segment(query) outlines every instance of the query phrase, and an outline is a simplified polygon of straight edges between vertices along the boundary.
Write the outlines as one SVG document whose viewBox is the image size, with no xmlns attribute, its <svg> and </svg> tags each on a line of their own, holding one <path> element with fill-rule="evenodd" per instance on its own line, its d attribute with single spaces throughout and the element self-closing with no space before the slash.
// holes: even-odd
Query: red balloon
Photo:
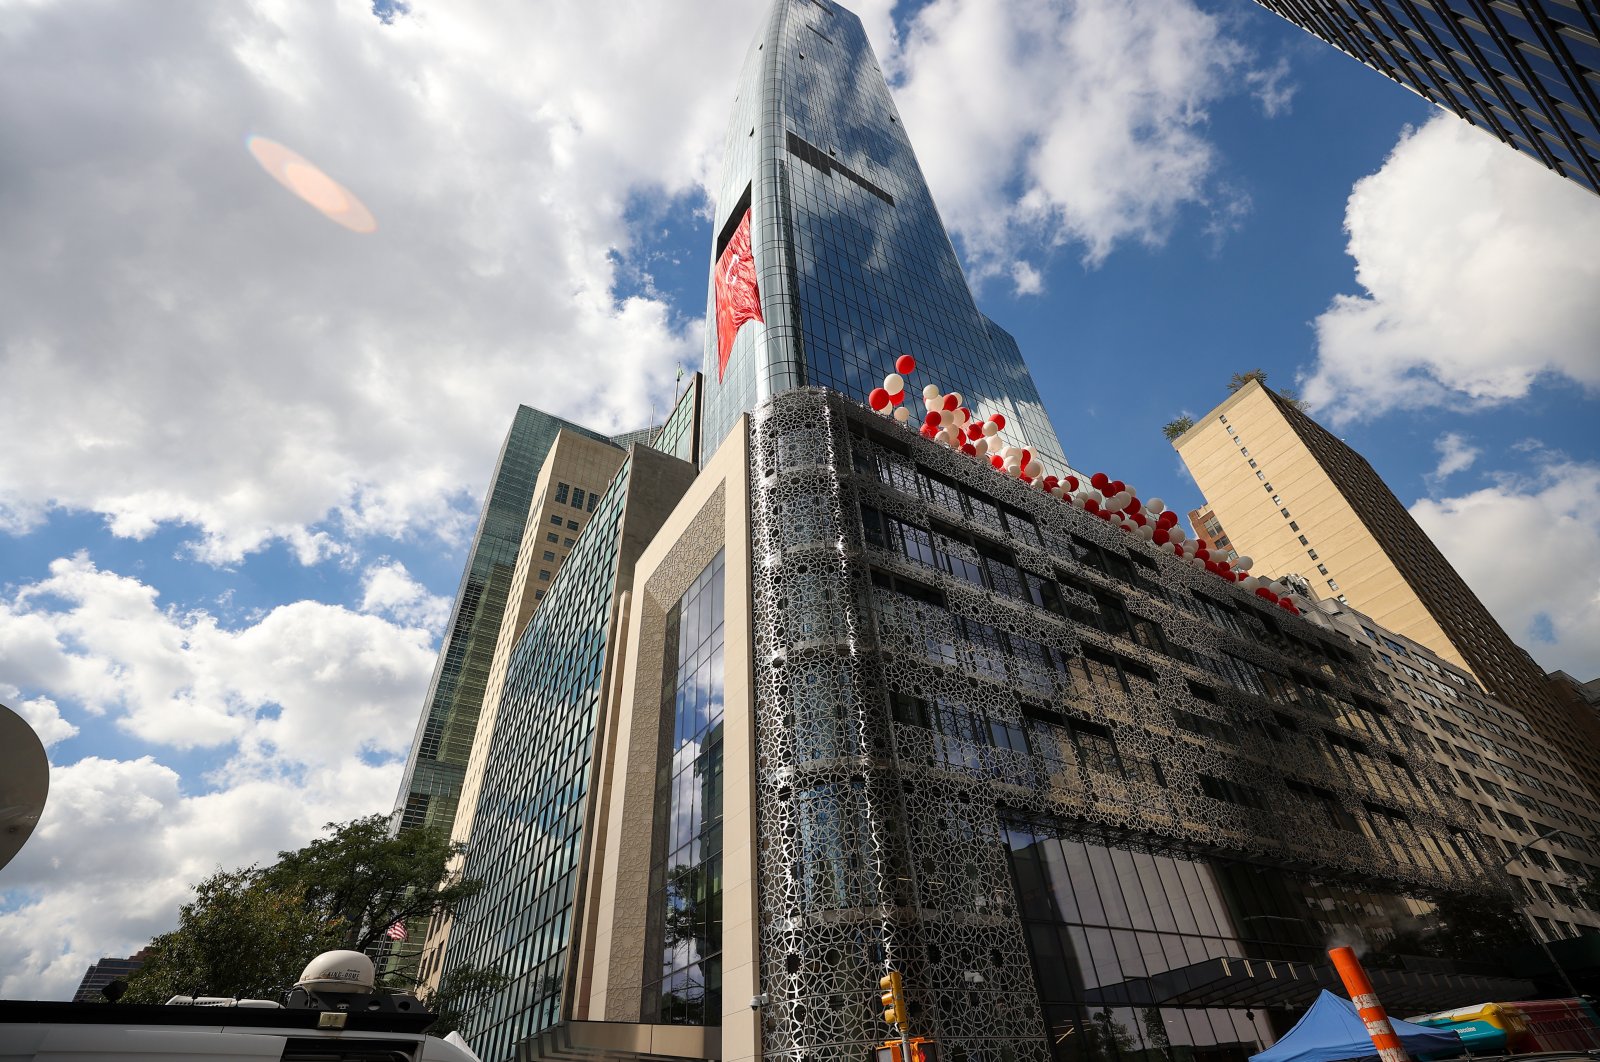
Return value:
<svg viewBox="0 0 1600 1062">
<path fill-rule="evenodd" d="M 871 408 L 878 411 L 885 409 L 890 403 L 890 398 L 888 392 L 880 386 L 872 390 L 869 395 L 868 402 Z"/>
<path fill-rule="evenodd" d="M 1181 543 L 1174 543 L 1174 555 L 1178 557 L 1184 556 L 1184 551 Z"/>
<path fill-rule="evenodd" d="M 1166 545 L 1169 541 L 1170 537 L 1165 529 L 1158 525 L 1157 529 L 1153 532 L 1152 541 L 1158 545 Z"/>
<path fill-rule="evenodd" d="M 936 428 L 941 424 L 942 420 L 940 414 L 936 411 L 929 411 L 924 418 L 924 426 L 932 428 Z"/>
<path fill-rule="evenodd" d="M 916 362 L 913 356 L 907 354 L 903 354 L 897 359 L 895 364 L 897 373 L 903 376 L 910 374 L 916 370 Z"/>
<path fill-rule="evenodd" d="M 1209 560 L 1209 552 L 1200 541 L 1195 542 L 1195 555 L 1203 560 Z"/>
<path fill-rule="evenodd" d="M 1079 487 L 1079 480 L 1074 476 L 1068 475 L 1065 480 L 1068 491 L 1076 492 Z"/>
<path fill-rule="evenodd" d="M 928 439 L 933 439 L 936 437 L 937 433 L 936 429 L 929 425 L 924 424 L 921 429 L 921 434 Z"/>
<path fill-rule="evenodd" d="M 1109 493 L 1114 495 L 1122 492 L 1125 488 L 1125 483 L 1120 480 L 1114 480 L 1109 485 Z"/>
<path fill-rule="evenodd" d="M 1021 475 L 1019 474 L 1018 478 L 1022 483 L 1031 485 L 1033 482 L 1032 478 L 1025 475 Z"/>
<path fill-rule="evenodd" d="M 1084 510 L 1089 513 L 1096 514 L 1100 512 L 1099 502 L 1092 498 L 1086 501 L 1084 505 Z"/>
<path fill-rule="evenodd" d="M 1004 460 L 1002 456 L 998 454 L 991 455 L 990 462 L 993 467 L 998 470 L 1002 470 L 1004 467 Z"/>
<path fill-rule="evenodd" d="M 1140 511 L 1142 504 L 1137 497 L 1132 497 L 1125 508 L 1125 511 L 1131 514 L 1136 514 Z"/>
<path fill-rule="evenodd" d="M 1130 514 L 1130 518 L 1135 522 L 1137 526 L 1142 527 L 1147 526 L 1148 522 L 1147 519 L 1143 513 L 1135 512 Z"/>
<path fill-rule="evenodd" d="M 888 396 L 890 402 L 895 405 L 899 405 L 902 404 L 905 398 L 905 391 L 902 389 L 901 391 L 893 393 Z"/>
<path fill-rule="evenodd" d="M 961 452 L 969 457 L 973 457 L 977 456 L 977 451 L 971 442 L 961 444 Z"/>
<path fill-rule="evenodd" d="M 1104 472 L 1096 472 L 1090 478 L 1090 482 L 1093 487 L 1103 493 L 1108 493 L 1107 488 L 1111 482 Z"/>
<path fill-rule="evenodd" d="M 1003 430 L 1006 425 L 1006 418 L 1001 414 L 997 413 L 990 416 L 988 420 L 996 425 L 998 429 Z"/>
<path fill-rule="evenodd" d="M 958 408 L 958 400 L 956 394 L 944 395 L 943 408 L 948 411 L 953 411 Z"/>
<path fill-rule="evenodd" d="M 962 407 L 958 407 L 957 412 L 964 415 L 969 422 L 972 418 L 971 410 L 964 406 Z"/>
<path fill-rule="evenodd" d="M 1047 491 L 1052 490 L 1059 484 L 1059 479 L 1053 475 L 1046 475 L 1043 480 L 1043 486 Z"/>
<path fill-rule="evenodd" d="M 1158 527 L 1170 529 L 1178 523 L 1178 516 L 1169 510 L 1164 512 L 1157 518 L 1157 523 Z"/>
</svg>

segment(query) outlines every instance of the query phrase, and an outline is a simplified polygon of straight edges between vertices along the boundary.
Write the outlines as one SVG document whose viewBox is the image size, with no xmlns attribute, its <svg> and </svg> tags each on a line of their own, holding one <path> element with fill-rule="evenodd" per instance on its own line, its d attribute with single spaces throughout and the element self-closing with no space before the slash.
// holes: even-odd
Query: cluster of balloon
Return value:
<svg viewBox="0 0 1600 1062">
<path fill-rule="evenodd" d="M 976 459 L 987 461 L 997 472 L 1111 524 L 1186 563 L 1254 591 L 1255 595 L 1297 616 L 1300 610 L 1288 585 L 1248 573 L 1253 558 L 1241 556 L 1230 560 L 1220 552 L 1213 553 L 1203 540 L 1188 541 L 1175 513 L 1167 510 L 1159 497 L 1143 502 L 1127 484 L 1097 471 L 1085 485 L 1076 475 L 1047 475 L 1038 457 L 1025 447 L 1009 444 L 1001 437 L 1007 420 L 999 413 L 981 419 L 965 406 L 959 393 L 943 394 L 936 385 L 928 384 L 921 390 L 926 411 L 919 430 L 924 437 Z M 905 403 L 905 378 L 916 371 L 916 360 L 908 353 L 897 358 L 895 369 L 868 397 L 869 406 L 880 414 L 907 425 L 913 415 Z"/>
</svg>

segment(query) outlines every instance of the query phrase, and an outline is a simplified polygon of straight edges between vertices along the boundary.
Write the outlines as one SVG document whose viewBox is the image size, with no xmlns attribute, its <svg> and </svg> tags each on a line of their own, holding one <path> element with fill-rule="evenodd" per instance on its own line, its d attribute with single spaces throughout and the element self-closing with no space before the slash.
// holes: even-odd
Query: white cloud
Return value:
<svg viewBox="0 0 1600 1062">
<path fill-rule="evenodd" d="M 0 602 L 0 672 L 25 691 L 42 690 L 55 700 L 79 703 L 92 713 L 111 713 L 120 727 L 144 741 L 180 748 L 236 747 L 245 760 L 293 765 L 324 764 L 362 750 L 389 756 L 401 754 L 410 740 L 435 654 L 427 631 L 308 600 L 274 607 L 248 626 L 228 630 L 206 611 L 180 612 L 158 607 L 158 591 L 138 580 L 99 569 L 82 554 L 52 562 L 48 578 L 20 587 L 9 601 Z"/>
<path fill-rule="evenodd" d="M 307 563 L 341 551 L 350 534 L 460 533 L 463 484 L 481 484 L 518 401 L 529 401 L 607 429 L 642 425 L 680 360 L 697 361 L 697 323 L 683 327 L 661 300 L 616 298 L 614 250 L 629 243 L 624 214 L 631 194 L 694 192 L 716 159 L 743 40 L 760 12 L 734 0 L 638 7 L 623 19 L 605 5 L 515 5 L 423 1 L 384 26 L 360 4 L 181 5 L 154 16 L 110 1 L 11 8 L 0 44 L 0 138 L 14 164 L 0 171 L 0 393 L 31 396 L 10 410 L 7 430 L 30 445 L 0 449 L 0 528 L 28 528 L 55 506 L 103 513 L 116 534 L 140 537 L 171 521 L 199 529 L 198 555 L 222 563 L 282 539 Z M 300 152 L 358 195 L 377 216 L 378 232 L 359 236 L 328 222 L 271 180 L 243 148 L 248 133 L 264 134 Z"/>
<path fill-rule="evenodd" d="M 1080 0 L 1010 5 L 993 0 L 935 0 L 915 17 L 897 64 L 897 100 L 938 204 L 979 276 L 1007 272 L 1018 241 L 1049 246 L 1081 241 L 1086 261 L 1098 262 L 1123 240 L 1159 244 L 1184 204 L 1207 203 L 1215 152 L 1202 133 L 1208 105 L 1231 90 L 1246 57 L 1241 46 L 1225 37 L 1220 22 L 1187 0 Z"/>
<path fill-rule="evenodd" d="M 46 749 L 78 734 L 79 728 L 63 718 L 56 703 L 47 697 L 39 697 L 18 701 L 21 694 L 15 687 L 0 684 L 0 695 L 10 702 L 9 706 L 30 725 Z"/>
<path fill-rule="evenodd" d="M 1564 377 L 1590 389 L 1600 388 L 1600 359 L 1595 352 L 1600 329 L 1600 199 L 1453 116 L 1442 114 L 1402 138 L 1380 171 L 1355 184 L 1344 221 L 1362 295 L 1339 295 L 1317 321 L 1318 359 L 1303 389 L 1308 403 L 1337 424 L 1395 409 L 1435 405 L 1481 407 L 1521 397 L 1541 375 Z"/>
<path fill-rule="evenodd" d="M 1252 95 L 1260 102 L 1265 117 L 1274 118 L 1290 113 L 1293 96 L 1299 87 L 1286 81 L 1290 73 L 1288 59 L 1281 57 L 1271 68 L 1249 71 L 1246 75 L 1246 83 L 1252 88 Z"/>
<path fill-rule="evenodd" d="M 1441 459 L 1429 478 L 1440 480 L 1456 473 L 1470 468 L 1481 454 L 1481 449 L 1470 444 L 1466 436 L 1458 432 L 1446 432 L 1435 440 L 1434 447 Z"/>
<path fill-rule="evenodd" d="M 420 627 L 437 636 L 449 619 L 452 603 L 451 599 L 431 593 L 411 576 L 402 562 L 383 557 L 367 569 L 363 577 L 363 596 L 360 608 L 363 613 L 385 616 L 408 625 Z"/>
<path fill-rule="evenodd" d="M 1579 676 L 1600 673 L 1600 534 L 1592 515 L 1600 509 L 1600 464 L 1576 462 L 1542 453 L 1535 476 L 1504 476 L 1496 486 L 1452 498 L 1419 500 L 1409 511 L 1509 634 L 1547 670 L 1564 669 Z"/>
<path fill-rule="evenodd" d="M 191 794 L 174 770 L 147 756 L 129 761 L 91 757 L 52 770 L 50 795 L 37 830 L 4 872 L 9 906 L 0 912 L 0 954 L 7 958 L 0 972 L 0 998 L 69 998 L 87 966 L 102 956 L 126 956 L 176 925 L 178 906 L 190 897 L 190 887 L 216 869 L 271 861 L 277 851 L 304 845 L 328 822 L 387 809 L 398 780 L 399 765 L 376 767 L 352 758 L 291 776 L 238 778 L 224 790 Z"/>
<path fill-rule="evenodd" d="M 1043 278 L 1039 270 L 1026 261 L 1018 260 L 1011 265 L 1011 278 L 1013 282 L 1014 293 L 1018 295 L 1029 295 L 1040 294 L 1043 290 Z"/>
<path fill-rule="evenodd" d="M 0 997 L 69 995 L 87 965 L 102 955 L 126 955 L 172 924 L 190 886 L 214 870 L 270 859 L 277 850 L 306 844 L 324 823 L 390 808 L 434 658 L 430 635 L 420 628 L 307 600 L 281 605 L 240 627 L 226 628 L 207 612 L 161 609 L 155 587 L 99 568 L 81 555 L 52 563 L 48 577 L 22 586 L 0 604 L 0 672 L 17 685 L 0 689 L 7 696 L 37 693 L 18 705 L 48 742 L 70 736 L 77 729 L 60 717 L 57 703 L 78 704 L 152 744 L 182 749 L 213 748 L 210 769 L 201 777 L 185 778 L 156 758 L 89 757 L 53 768 L 50 794 L 39 828 L 4 873 L 5 907 L 0 912 Z M 394 592 L 401 608 L 428 608 L 416 598 Z"/>
</svg>

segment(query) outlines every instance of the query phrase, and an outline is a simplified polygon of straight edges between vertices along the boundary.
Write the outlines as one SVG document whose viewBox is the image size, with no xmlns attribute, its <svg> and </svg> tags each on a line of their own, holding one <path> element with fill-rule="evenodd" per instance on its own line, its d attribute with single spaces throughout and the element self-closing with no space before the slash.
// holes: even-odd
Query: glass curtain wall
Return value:
<svg viewBox="0 0 1600 1062">
<path fill-rule="evenodd" d="M 655 804 L 658 810 L 651 876 L 650 920 L 643 1021 L 671 1024 L 718 1025 L 721 1017 L 724 623 L 724 554 L 719 552 L 668 615 L 665 696 L 662 715 L 663 735 Z"/>
</svg>

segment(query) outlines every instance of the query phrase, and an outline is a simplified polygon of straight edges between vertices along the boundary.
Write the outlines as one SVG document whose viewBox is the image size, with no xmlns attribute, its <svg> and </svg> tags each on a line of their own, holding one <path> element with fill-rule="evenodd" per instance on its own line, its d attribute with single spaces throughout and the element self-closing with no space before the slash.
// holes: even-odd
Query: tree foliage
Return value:
<svg viewBox="0 0 1600 1062">
<path fill-rule="evenodd" d="M 435 1016 L 435 1021 L 427 1030 L 432 1035 L 442 1037 L 460 1028 L 473 1008 L 481 1002 L 483 997 L 502 988 L 509 983 L 510 978 L 498 971 L 474 966 L 462 966 L 453 969 L 442 978 L 437 989 L 423 996 L 423 1002 Z"/>
<path fill-rule="evenodd" d="M 1256 368 L 1240 373 L 1233 373 L 1228 384 L 1229 393 L 1235 393 L 1244 387 L 1252 380 L 1258 381 L 1262 386 L 1266 386 L 1267 376 L 1266 370 Z"/>
<path fill-rule="evenodd" d="M 1191 429 L 1194 425 L 1193 419 L 1185 415 L 1181 415 L 1163 426 L 1162 432 L 1169 441 L 1175 440 Z"/>
<path fill-rule="evenodd" d="M 276 998 L 291 987 L 307 963 L 322 951 L 344 948 L 365 952 L 383 941 L 386 929 L 397 922 L 425 919 L 436 913 L 452 914 L 483 887 L 477 880 L 448 880 L 447 863 L 463 849 L 438 830 L 411 830 L 389 837 L 386 815 L 373 815 L 327 826 L 325 836 L 298 850 L 280 852 L 277 863 L 264 869 L 253 866 L 215 873 L 197 885 L 195 898 L 180 909 L 178 928 L 155 939 L 145 965 L 131 976 L 124 1002 L 162 1002 L 176 994 Z M 455 1009 L 492 985 L 496 974 L 471 967 L 433 994 Z"/>
</svg>

